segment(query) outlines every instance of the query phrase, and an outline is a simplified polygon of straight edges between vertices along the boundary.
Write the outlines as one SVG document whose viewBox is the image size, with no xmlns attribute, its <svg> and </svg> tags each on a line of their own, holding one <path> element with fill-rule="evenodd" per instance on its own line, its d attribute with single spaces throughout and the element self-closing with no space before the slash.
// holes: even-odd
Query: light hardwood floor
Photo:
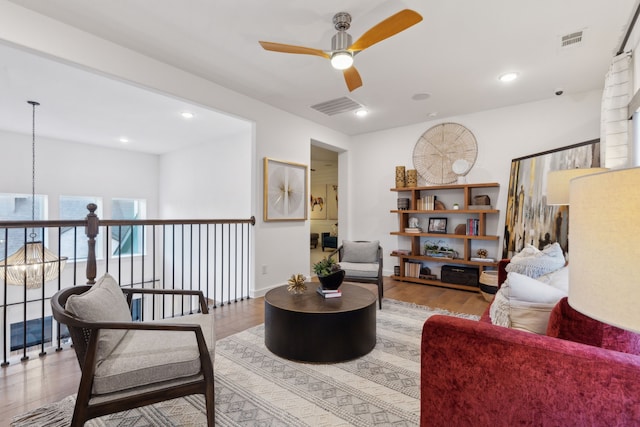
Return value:
<svg viewBox="0 0 640 427">
<path fill-rule="evenodd" d="M 8 426 L 12 417 L 51 402 L 59 400 L 76 392 L 80 376 L 80 371 L 73 349 L 66 349 L 59 352 L 52 351 L 44 357 L 32 356 L 28 362 L 16 362 L 0 369 L 0 425 Z M 461 291 L 437 287 L 400 282 L 385 278 L 384 291 L 385 298 L 409 302 L 434 308 L 441 308 L 454 312 L 481 315 L 485 310 L 488 304 L 479 293 Z M 229 304 L 212 310 L 215 319 L 216 337 L 220 339 L 264 322 L 264 302 L 262 297 Z M 375 292 L 375 285 L 360 285 Z"/>
</svg>

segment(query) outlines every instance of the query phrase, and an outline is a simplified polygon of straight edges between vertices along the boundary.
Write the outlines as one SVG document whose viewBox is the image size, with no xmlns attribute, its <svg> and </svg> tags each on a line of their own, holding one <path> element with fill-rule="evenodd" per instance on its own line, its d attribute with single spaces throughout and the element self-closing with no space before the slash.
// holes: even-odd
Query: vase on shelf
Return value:
<svg viewBox="0 0 640 427">
<path fill-rule="evenodd" d="M 395 178 L 397 188 L 401 188 L 405 187 L 406 183 L 405 168 L 404 166 L 396 166 L 396 180 Z"/>
<path fill-rule="evenodd" d="M 406 186 L 409 187 L 416 187 L 417 185 L 417 170 L 413 169 L 406 171 Z"/>
<path fill-rule="evenodd" d="M 343 281 L 345 276 L 345 270 L 338 270 L 326 276 L 318 276 L 319 281 L 324 289 L 335 290 L 339 288 Z"/>
</svg>

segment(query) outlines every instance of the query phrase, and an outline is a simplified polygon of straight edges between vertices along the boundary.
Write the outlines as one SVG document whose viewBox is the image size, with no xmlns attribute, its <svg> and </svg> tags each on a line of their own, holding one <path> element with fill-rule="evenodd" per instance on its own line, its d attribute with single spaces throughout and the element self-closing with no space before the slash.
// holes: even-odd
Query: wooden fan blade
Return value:
<svg viewBox="0 0 640 427">
<path fill-rule="evenodd" d="M 301 54 L 314 55 L 323 57 L 328 59 L 331 57 L 327 53 L 321 50 L 306 47 L 298 46 L 276 43 L 271 42 L 259 41 L 260 45 L 266 50 L 285 53 Z"/>
<path fill-rule="evenodd" d="M 362 81 L 359 73 L 354 66 L 350 67 L 350 68 L 343 70 L 343 74 L 348 88 L 350 92 L 362 86 Z"/>
<path fill-rule="evenodd" d="M 393 15 L 377 24 L 366 32 L 347 49 L 354 52 L 363 50 L 404 30 L 418 23 L 423 19 L 421 15 L 414 11 L 409 9 L 405 9 Z"/>
</svg>

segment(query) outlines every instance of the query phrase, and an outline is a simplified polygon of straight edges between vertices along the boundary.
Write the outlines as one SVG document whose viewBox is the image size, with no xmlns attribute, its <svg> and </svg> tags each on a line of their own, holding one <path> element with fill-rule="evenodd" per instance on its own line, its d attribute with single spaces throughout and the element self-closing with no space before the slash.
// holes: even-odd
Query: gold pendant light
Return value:
<svg viewBox="0 0 640 427">
<path fill-rule="evenodd" d="M 28 288 L 37 288 L 46 282 L 55 279 L 63 269 L 66 263 L 67 257 L 57 257 L 54 253 L 50 251 L 39 241 L 35 241 L 36 234 L 33 230 L 30 234 L 31 242 L 28 242 L 13 254 L 0 262 L 0 278 L 10 285 L 25 286 Z M 32 221 L 35 221 L 35 107 L 41 104 L 35 101 L 27 101 L 32 107 Z"/>
</svg>

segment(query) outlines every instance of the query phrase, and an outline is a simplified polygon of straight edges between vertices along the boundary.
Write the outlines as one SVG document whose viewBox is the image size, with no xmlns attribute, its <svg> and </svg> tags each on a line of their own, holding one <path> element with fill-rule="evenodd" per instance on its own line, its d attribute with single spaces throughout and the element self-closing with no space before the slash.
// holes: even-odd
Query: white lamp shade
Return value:
<svg viewBox="0 0 640 427">
<path fill-rule="evenodd" d="M 590 174 L 603 172 L 607 170 L 606 168 L 577 168 L 573 169 L 559 170 L 550 172 L 547 176 L 547 194 L 546 205 L 569 205 L 569 183 L 571 179 Z"/>
<path fill-rule="evenodd" d="M 569 304 L 578 311 L 599 321 L 632 331 L 640 332 L 640 220 L 638 216 L 640 212 L 640 168 L 633 168 L 584 176 L 573 179 L 570 184 L 571 231 L 570 247 L 571 259 L 569 265 Z"/>
</svg>

